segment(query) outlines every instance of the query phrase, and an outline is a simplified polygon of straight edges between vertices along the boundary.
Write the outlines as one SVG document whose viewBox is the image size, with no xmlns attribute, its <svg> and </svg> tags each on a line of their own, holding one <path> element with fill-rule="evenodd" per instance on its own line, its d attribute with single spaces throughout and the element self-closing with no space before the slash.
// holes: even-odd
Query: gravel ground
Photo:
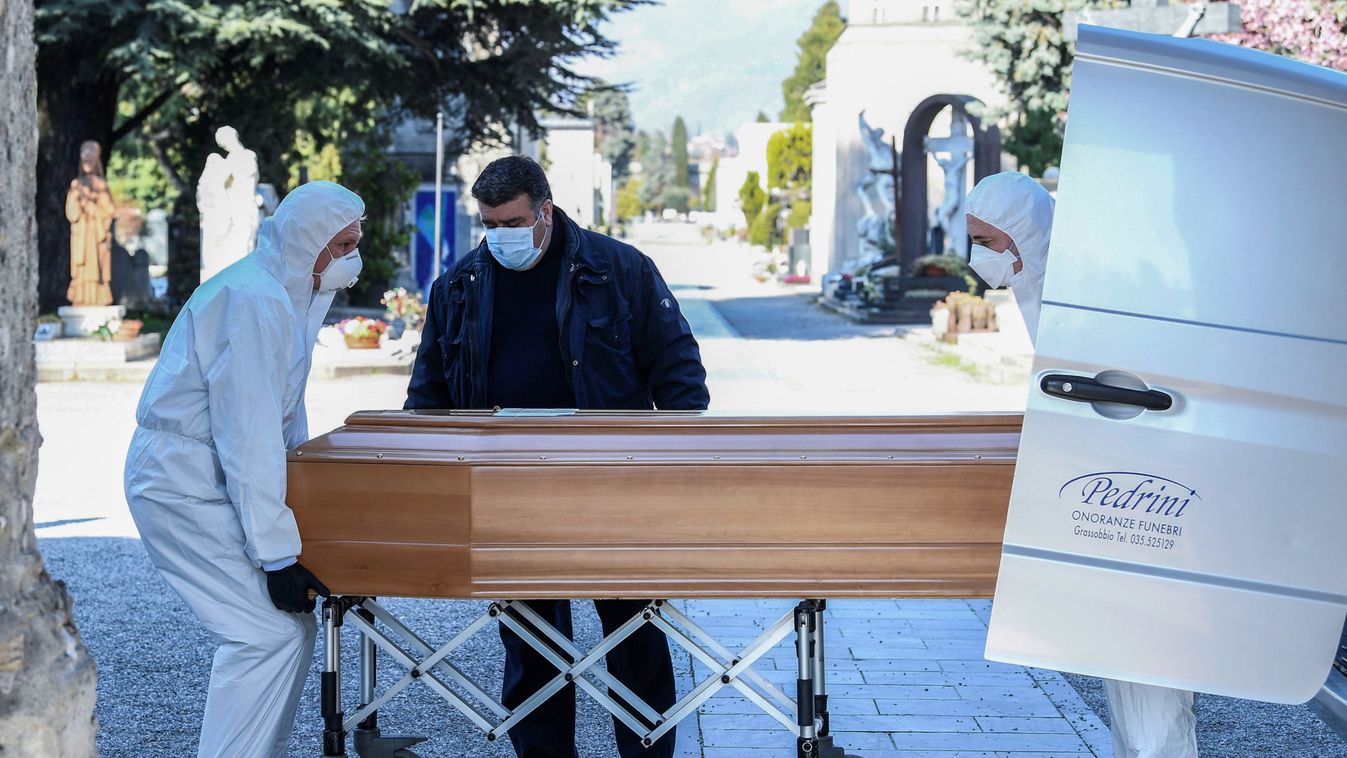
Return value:
<svg viewBox="0 0 1347 758">
<path fill-rule="evenodd" d="M 1347 756 L 1347 744 L 1304 706 L 1291 706 L 1202 694 L 1198 694 L 1195 700 L 1199 754 L 1204 758 L 1245 758 L 1255 756 L 1279 756 L 1283 758 L 1329 758 Z M 1105 694 L 1101 681 L 1092 677 L 1063 674 L 1105 724 L 1109 723 Z"/>
<path fill-rule="evenodd" d="M 138 540 L 122 538 L 59 538 L 40 540 L 49 572 L 65 580 L 75 600 L 76 623 L 98 666 L 98 750 L 103 757 L 194 755 L 214 647 L 194 617 L 154 570 Z M 431 740 L 415 748 L 423 756 L 471 756 L 485 758 L 514 756 L 507 742 L 488 743 L 474 725 L 425 687 L 412 685 L 380 713 L 385 734 L 434 732 Z M 433 644 L 447 640 L 484 610 L 484 602 L 389 600 L 387 607 Z M 492 694 L 499 692 L 503 652 L 494 629 L 487 628 L 450 659 Z M 322 724 L 319 712 L 318 671 L 323 656 L 320 638 L 290 745 L 290 756 L 320 756 Z M 615 758 L 610 716 L 582 693 L 578 698 L 577 744 L 584 758 Z M 573 614 L 577 642 L 586 647 L 597 642 L 601 631 L 591 603 L 576 603 Z M 343 701 L 349 712 L 357 701 L 355 632 L 344 634 L 343 659 L 347 671 Z M 380 681 L 387 684 L 402 676 L 389 667 L 380 667 Z M 681 672 L 690 672 L 690 662 L 675 649 L 675 664 Z"/>
</svg>

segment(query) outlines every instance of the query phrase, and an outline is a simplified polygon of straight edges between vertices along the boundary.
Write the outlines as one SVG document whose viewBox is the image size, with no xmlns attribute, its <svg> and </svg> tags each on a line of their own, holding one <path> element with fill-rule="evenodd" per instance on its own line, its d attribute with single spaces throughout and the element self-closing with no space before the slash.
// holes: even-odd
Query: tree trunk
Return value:
<svg viewBox="0 0 1347 758">
<path fill-rule="evenodd" d="M 203 118 L 193 123 L 178 125 L 172 132 L 157 134 L 152 137 L 154 148 L 166 173 L 174 176 L 180 194 L 175 201 L 170 218 L 167 272 L 169 299 L 175 311 L 184 304 L 200 283 L 201 252 L 200 247 L 200 218 L 196 197 L 196 174 L 180 175 L 167 162 L 167 140 L 172 139 L 176 149 L 182 157 L 182 164 L 191 167 L 203 166 L 215 145 L 209 119 Z"/>
<path fill-rule="evenodd" d="M 169 246 L 167 266 L 168 296 L 174 311 L 182 307 L 200 283 L 200 216 L 196 205 L 195 184 L 176 198 L 169 222 Z"/>
<path fill-rule="evenodd" d="M 71 614 L 71 600 L 62 583 L 53 581 L 45 572 L 34 533 L 32 510 L 40 438 L 36 425 L 35 370 L 32 337 L 35 326 L 38 277 L 34 215 L 34 187 L 36 107 L 32 0 L 0 1 L 0 44 L 7 54 L 0 80 L 0 142 L 6 149 L 0 153 L 0 753 L 18 756 L 94 756 L 96 727 L 94 717 L 95 667 L 75 628 Z"/>
<path fill-rule="evenodd" d="M 82 53 L 63 46 L 42 49 L 37 61 L 38 130 L 36 216 L 38 228 L 39 311 L 47 314 L 68 303 L 67 290 L 70 280 L 70 225 L 65 216 L 65 197 L 71 180 L 79 175 L 79 146 L 86 140 L 98 141 L 105 169 L 111 155 L 111 139 L 115 124 L 118 89 L 117 81 L 106 73 L 93 80 L 81 75 Z"/>
</svg>

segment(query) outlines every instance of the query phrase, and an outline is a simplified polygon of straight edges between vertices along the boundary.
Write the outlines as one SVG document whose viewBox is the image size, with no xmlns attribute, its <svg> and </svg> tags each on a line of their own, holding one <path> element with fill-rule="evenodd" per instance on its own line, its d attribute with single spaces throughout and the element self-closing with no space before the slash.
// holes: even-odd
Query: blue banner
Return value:
<svg viewBox="0 0 1347 758">
<path fill-rule="evenodd" d="M 456 193 L 445 188 L 442 193 L 441 218 L 443 243 L 441 248 L 442 260 L 434 261 L 434 189 L 416 191 L 414 200 L 415 228 L 413 242 L 413 267 L 418 286 L 423 293 L 428 293 L 431 283 L 451 266 L 456 259 L 455 247 Z"/>
</svg>

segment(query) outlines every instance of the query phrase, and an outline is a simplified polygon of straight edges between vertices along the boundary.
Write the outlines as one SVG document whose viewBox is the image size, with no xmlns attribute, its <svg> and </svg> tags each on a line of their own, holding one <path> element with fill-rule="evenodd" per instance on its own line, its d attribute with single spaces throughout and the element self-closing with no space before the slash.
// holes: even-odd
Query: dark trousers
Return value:
<svg viewBox="0 0 1347 758">
<path fill-rule="evenodd" d="M 674 675 L 667 641 L 662 632 L 645 624 L 606 655 L 608 672 L 660 713 L 672 706 L 676 698 Z M 576 758 L 575 731 L 575 686 L 569 683 L 508 732 L 518 758 Z M 558 670 L 512 631 L 500 624 L 500 635 L 505 648 L 505 663 L 502 704 L 513 710 L 559 674 Z M 648 749 L 641 746 L 639 737 L 614 718 L 616 743 L 621 758 L 672 758 L 676 735 L 671 731 Z M 643 600 L 596 600 L 595 605 L 605 637 L 612 633 L 650 602 Z M 528 602 L 529 607 L 569 639 L 572 635 L 570 601 L 537 600 Z M 593 751 L 582 748 L 579 755 L 592 755 Z"/>
</svg>

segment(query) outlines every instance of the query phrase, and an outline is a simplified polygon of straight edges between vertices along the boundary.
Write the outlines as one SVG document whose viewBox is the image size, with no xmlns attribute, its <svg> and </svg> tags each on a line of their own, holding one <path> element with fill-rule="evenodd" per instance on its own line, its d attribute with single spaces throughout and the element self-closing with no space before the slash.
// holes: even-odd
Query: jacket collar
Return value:
<svg viewBox="0 0 1347 758">
<path fill-rule="evenodd" d="M 585 231 L 557 206 L 554 201 L 553 213 L 554 225 L 565 225 L 567 242 L 564 252 L 566 261 L 577 264 L 577 268 L 586 269 L 595 273 L 607 273 L 610 266 L 609 257 L 599 250 L 597 246 L 588 243 L 584 238 Z"/>
</svg>

